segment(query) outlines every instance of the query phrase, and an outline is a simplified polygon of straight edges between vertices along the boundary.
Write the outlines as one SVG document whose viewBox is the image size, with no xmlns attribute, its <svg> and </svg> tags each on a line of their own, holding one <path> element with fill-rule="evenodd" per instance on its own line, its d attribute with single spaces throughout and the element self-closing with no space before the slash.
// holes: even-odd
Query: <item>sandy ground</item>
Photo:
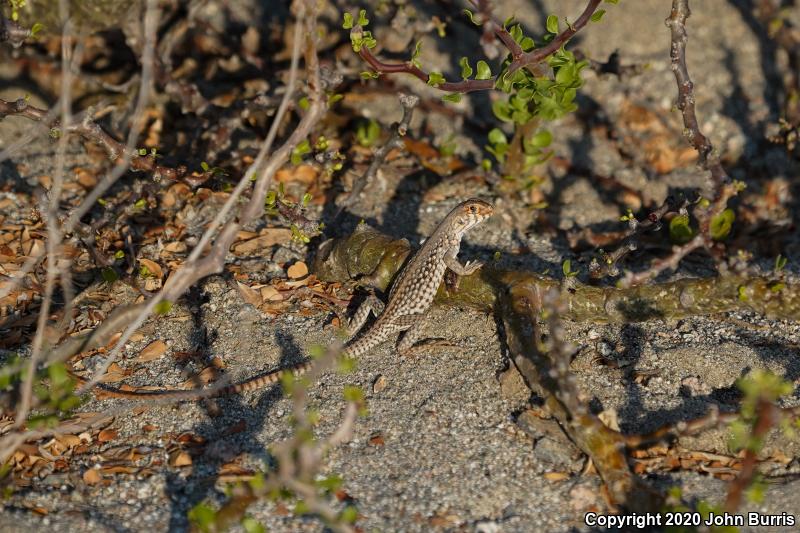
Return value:
<svg viewBox="0 0 800 533">
<path fill-rule="evenodd" d="M 321 413 L 320 435 L 332 431 L 341 415 L 343 384 L 354 383 L 366 390 L 369 416 L 358 422 L 352 442 L 332 451 L 324 473 L 341 475 L 362 516 L 358 523 L 365 531 L 589 531 L 583 515 L 592 505 L 604 509 L 598 476 L 580 474 L 585 461 L 569 444 L 520 420 L 530 395 L 513 374 L 502 373 L 509 363 L 492 317 L 469 309 L 433 309 L 427 333 L 439 337 L 443 331 L 463 349 L 402 361 L 388 343 L 362 359 L 353 375 L 329 375 L 311 389 L 311 403 Z M 0 517 L 0 531 L 185 531 L 187 511 L 200 501 L 223 502 L 223 484 L 215 480 L 220 466 L 238 455 L 242 468 L 262 468 L 267 446 L 288 436 L 290 404 L 275 388 L 215 401 L 221 413 L 213 416 L 201 401 L 154 407 L 118 417 L 113 424 L 122 441 L 152 448 L 155 456 L 166 457 L 165 435 L 187 432 L 205 437 L 210 444 L 190 468 L 159 468 L 151 477 L 116 476 L 108 487 L 87 487 L 65 478 L 46 479 L 34 490 L 12 495 Z M 713 403 L 724 406 L 731 401 L 733 382 L 746 371 L 765 367 L 796 382 L 800 379 L 799 324 L 766 320 L 753 314 L 738 314 L 626 325 L 568 324 L 569 339 L 580 348 L 573 366 L 587 399 L 602 410 L 615 411 L 625 432 L 651 431 L 661 424 L 700 415 Z M 797 170 L 774 153 L 757 152 L 752 139 L 774 115 L 767 52 L 732 1 L 696 1 L 690 22 L 689 63 L 704 131 L 728 159 L 747 158 L 750 165 L 796 180 Z M 288 313 L 272 319 L 244 303 L 230 281 L 218 276 L 204 281 L 195 297 L 179 303 L 169 315 L 147 322 L 142 339 L 125 347 L 127 361 L 154 338 L 164 340 L 171 351 L 190 350 L 200 334 L 208 335 L 208 352 L 219 355 L 235 378 L 301 359 L 308 345 L 329 343 L 335 336 L 326 313 Z M 668 61 L 667 2 L 639 1 L 610 7 L 603 22 L 581 33 L 580 46 L 598 60 L 620 48 L 624 63 L 648 64 L 643 74 L 625 81 L 588 74 L 581 106 L 598 103 L 613 123 L 631 101 L 658 113 L 678 132 L 678 115 L 670 112 L 676 91 Z M 696 184 L 703 176 L 691 166 L 652 176 L 635 161 L 623 161 L 605 138 L 584 132 L 574 116 L 554 126 L 555 149 L 566 158 L 602 174 L 614 176 L 658 203 L 670 189 Z M 407 176 L 387 171 L 384 194 L 354 210 L 351 221 L 363 217 L 386 232 L 418 242 L 461 197 L 489 192 L 478 184 L 453 193 L 447 183 L 436 186 L 456 197 L 422 206 L 418 185 Z M 489 260 L 496 249 L 508 253 L 523 241 L 535 252 L 527 257 L 503 256 L 507 266 L 559 272 L 562 259 L 574 258 L 563 240 L 513 232 L 507 215 L 519 207 L 502 201 L 497 216 L 468 235 L 461 258 Z M 605 200 L 586 177 L 565 175 L 555 181 L 562 191 L 552 207 L 562 230 L 575 226 L 614 227 L 623 209 Z M 660 487 L 682 486 L 685 497 L 720 502 L 726 491 L 725 483 L 706 475 L 676 472 L 649 479 Z M 793 513 L 800 521 L 800 489 L 790 476 L 769 485 L 764 501 L 747 509 L 766 514 Z M 584 2 L 504 2 L 505 13 L 514 13 L 532 29 L 540 26 L 542 12 L 576 16 Z M 258 503 L 248 512 L 273 531 L 319 531 L 318 521 L 288 516 L 270 503 Z M 130 384 L 175 386 L 184 379 L 170 357 L 149 363 L 131 378 Z M 45 142 L 28 146 L 13 162 L 24 162 L 30 175 L 16 177 L 21 183 L 52 165 Z M 720 431 L 681 443 L 686 449 L 726 453 L 726 435 Z M 362 113 L 392 120 L 393 96 L 366 103 Z M 787 472 L 800 473 L 798 444 L 772 443 L 795 460 Z M 449 53 L 431 41 L 422 60 L 434 66 Z M 795 235 L 784 255 L 794 259 L 788 267 L 797 273 L 800 243 Z M 81 408 L 93 411 L 126 404 L 124 400 L 94 400 Z M 626 362 L 619 370 L 591 362 L 597 353 Z M 480 117 L 488 108 L 485 94 L 464 102 Z M 708 271 L 702 261 L 690 261 L 675 277 Z M 0 138 L 7 138 L 21 121 L 0 121 Z M 653 378 L 637 384 L 629 374 L 632 370 L 652 372 Z M 282 259 L 305 257 L 306 249 L 280 251 Z M 549 481 L 547 472 L 568 472 L 566 481 Z M 371 385 L 382 375 L 388 386 L 376 393 Z M 423 119 L 431 130 L 443 122 L 433 115 Z M 26 510 L 34 505 L 50 511 L 44 518 Z M 80 144 L 72 152 L 74 165 L 82 161 Z M 733 176 L 746 178 L 747 167 L 738 165 Z M 422 84 L 402 81 L 425 95 Z M 742 530 L 792 531 L 781 527 Z M 456 23 L 454 35 L 469 35 Z M 800 403 L 796 390 L 789 402 Z M 145 424 L 157 429 L 143 433 Z"/>
</svg>

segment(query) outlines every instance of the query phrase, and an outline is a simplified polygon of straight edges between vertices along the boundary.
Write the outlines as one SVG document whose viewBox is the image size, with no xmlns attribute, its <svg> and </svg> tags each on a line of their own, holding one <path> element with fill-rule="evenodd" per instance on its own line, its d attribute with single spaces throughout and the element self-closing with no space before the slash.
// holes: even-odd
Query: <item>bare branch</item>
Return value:
<svg viewBox="0 0 800 533">
<path fill-rule="evenodd" d="M 0 10 L 0 43 L 5 42 L 9 42 L 12 46 L 16 48 L 20 47 L 29 36 L 31 36 L 31 31 L 23 27 L 16 22 L 6 18 L 1 8 Z"/>
<path fill-rule="evenodd" d="M 247 172 L 190 255 L 183 267 L 170 277 L 160 292 L 148 301 L 138 317 L 129 324 L 118 343 L 92 377 L 81 389 L 80 394 L 98 383 L 109 367 L 117 358 L 122 346 L 153 311 L 158 303 L 165 300 L 173 301 L 195 283 L 204 277 L 221 271 L 224 266 L 227 252 L 241 227 L 263 214 L 264 199 L 273 175 L 288 159 L 295 146 L 308 136 L 313 126 L 317 124 L 326 107 L 316 52 L 316 13 L 302 8 L 297 20 L 296 33 L 301 31 L 305 38 L 297 40 L 305 42 L 305 55 L 310 104 L 303 118 L 288 139 L 266 162 L 249 201 L 238 218 L 228 221 L 222 229 L 208 254 L 203 257 L 199 257 L 217 229 L 215 223 L 220 223 L 235 204 L 237 198 L 250 183 L 250 176 L 258 171 L 258 167 Z M 292 91 L 286 91 L 285 102 L 291 97 Z M 266 139 L 265 146 L 274 139 L 274 135 Z M 299 45 L 294 49 L 299 53 Z M 292 64 L 297 66 L 297 58 Z"/>
<path fill-rule="evenodd" d="M 400 94 L 399 99 L 403 109 L 403 115 L 401 121 L 395 125 L 391 136 L 388 141 L 375 152 L 373 159 L 367 170 L 355 183 L 349 195 L 341 204 L 334 218 L 335 221 L 341 213 L 347 208 L 355 204 L 359 199 L 360 195 L 369 183 L 373 181 L 378 171 L 383 165 L 388 155 L 392 149 L 402 149 L 404 145 L 403 139 L 407 133 L 413 115 L 413 111 L 419 101 L 418 97 L 411 95 Z"/>
</svg>

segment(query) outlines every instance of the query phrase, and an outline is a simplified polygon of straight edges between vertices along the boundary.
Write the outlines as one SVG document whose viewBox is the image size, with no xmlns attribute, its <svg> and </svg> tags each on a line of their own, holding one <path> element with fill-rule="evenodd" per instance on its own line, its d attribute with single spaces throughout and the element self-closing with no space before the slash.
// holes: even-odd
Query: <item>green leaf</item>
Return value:
<svg viewBox="0 0 800 533">
<path fill-rule="evenodd" d="M 358 517 L 358 513 L 357 508 L 353 505 L 348 505 L 340 512 L 339 516 L 340 520 L 347 523 L 355 523 Z"/>
<path fill-rule="evenodd" d="M 345 12 L 343 16 L 343 21 L 342 28 L 345 29 L 351 29 L 353 26 L 353 18 L 351 14 L 346 12 Z"/>
<path fill-rule="evenodd" d="M 125 255 L 124 251 L 120 250 L 119 250 L 115 252 L 114 257 L 117 259 L 122 259 L 126 256 Z"/>
<path fill-rule="evenodd" d="M 470 20 L 474 25 L 479 26 L 481 25 L 481 23 L 475 19 L 474 13 L 468 9 L 464 9 L 463 11 L 465 14 Z"/>
<path fill-rule="evenodd" d="M 669 228 L 670 238 L 674 243 L 681 244 L 688 242 L 694 235 L 694 231 L 690 225 L 690 220 L 688 215 L 677 215 L 670 221 Z"/>
<path fill-rule="evenodd" d="M 469 61 L 467 57 L 463 57 L 459 60 L 459 64 L 461 67 L 461 71 L 462 79 L 466 80 L 471 77 L 473 73 L 473 68 L 469 65 Z"/>
<path fill-rule="evenodd" d="M 776 257 L 774 271 L 779 272 L 784 269 L 784 268 L 788 262 L 788 258 L 783 256 L 780 254 Z"/>
<path fill-rule="evenodd" d="M 363 71 L 360 73 L 360 77 L 365 80 L 373 79 L 377 79 L 379 77 L 379 73 L 371 71 Z"/>
<path fill-rule="evenodd" d="M 45 26 L 41 23 L 37 22 L 32 25 L 30 32 L 31 32 L 31 37 L 36 37 L 38 33 L 42 31 Z"/>
<path fill-rule="evenodd" d="M 526 140 L 529 144 L 537 148 L 544 148 L 550 145 L 552 141 L 552 134 L 547 130 L 541 130 Z"/>
<path fill-rule="evenodd" d="M 296 224 L 291 224 L 290 229 L 292 233 L 292 238 L 296 240 L 307 244 L 310 242 L 310 238 L 303 232 L 299 228 Z"/>
<path fill-rule="evenodd" d="M 605 3 L 614 4 L 612 5 L 617 5 L 619 1 L 620 0 L 605 0 Z"/>
<path fill-rule="evenodd" d="M 57 386 L 69 380 L 65 365 L 62 363 L 58 363 L 52 365 L 47 368 L 48 376 L 53 383 L 53 385 Z"/>
<path fill-rule="evenodd" d="M 265 533 L 266 529 L 263 525 L 254 518 L 249 516 L 247 516 L 242 519 L 241 524 L 246 533 Z"/>
<path fill-rule="evenodd" d="M 203 502 L 200 502 L 188 512 L 188 519 L 199 527 L 200 530 L 205 531 L 210 531 L 216 517 L 216 511 L 207 504 Z"/>
<path fill-rule="evenodd" d="M 341 476 L 334 474 L 315 481 L 315 483 L 318 487 L 327 491 L 331 492 L 335 491 L 341 487 L 343 483 L 343 480 Z"/>
<path fill-rule="evenodd" d="M 428 79 L 427 84 L 431 86 L 436 87 L 446 82 L 446 81 L 442 74 L 437 72 L 430 72 Z"/>
<path fill-rule="evenodd" d="M 378 122 L 371 118 L 369 121 L 359 123 L 356 132 L 356 137 L 359 144 L 365 147 L 369 147 L 377 141 L 380 135 L 380 126 Z"/>
<path fill-rule="evenodd" d="M 361 388 L 356 386 L 349 385 L 344 387 L 343 395 L 345 400 L 349 402 L 361 402 L 364 398 L 364 393 Z"/>
<path fill-rule="evenodd" d="M 759 504 L 763 502 L 766 490 L 766 486 L 762 480 L 756 479 L 752 484 L 746 491 L 746 496 L 748 500 L 753 503 Z"/>
<path fill-rule="evenodd" d="M 606 11 L 602 9 L 600 9 L 591 15 L 590 20 L 593 22 L 597 22 L 601 20 L 604 15 Z"/>
<path fill-rule="evenodd" d="M 534 40 L 530 37 L 525 36 L 522 40 L 521 40 L 519 44 L 523 51 L 527 52 L 535 48 L 535 44 Z"/>
<path fill-rule="evenodd" d="M 512 15 L 506 19 L 505 20 L 503 24 L 503 29 L 507 29 L 510 24 L 512 23 L 516 16 Z"/>
<path fill-rule="evenodd" d="M 362 8 L 359 12 L 358 22 L 357 22 L 359 26 L 365 27 L 369 24 L 369 20 L 366 15 L 366 10 Z"/>
<path fill-rule="evenodd" d="M 337 369 L 338 372 L 343 374 L 352 373 L 356 368 L 357 364 L 357 360 L 352 357 L 344 357 L 340 359 Z"/>
<path fill-rule="evenodd" d="M 578 275 L 578 271 L 572 271 L 571 268 L 571 260 L 567 259 L 562 263 L 562 271 L 565 277 L 574 277 Z"/>
<path fill-rule="evenodd" d="M 461 93 L 450 93 L 452 94 L 447 94 L 443 96 L 442 97 L 443 100 L 449 102 L 456 103 L 460 102 L 462 97 Z"/>
<path fill-rule="evenodd" d="M 105 282 L 111 283 L 116 281 L 120 278 L 117 273 L 114 269 L 110 267 L 106 267 L 101 270 L 101 276 Z"/>
<path fill-rule="evenodd" d="M 500 100 L 495 100 L 492 105 L 492 110 L 495 116 L 499 119 L 505 121 L 511 121 L 511 111 L 510 107 L 506 101 Z"/>
<path fill-rule="evenodd" d="M 163 315 L 169 313 L 172 308 L 172 303 L 168 300 L 162 300 L 156 304 L 154 308 L 154 312 L 159 315 Z"/>
<path fill-rule="evenodd" d="M 202 170 L 207 173 L 210 169 L 210 167 L 207 162 L 203 161 L 200 165 Z"/>
<path fill-rule="evenodd" d="M 559 30 L 559 21 L 558 16 L 552 14 L 547 17 L 546 22 L 546 28 L 549 33 L 557 34 Z"/>
<path fill-rule="evenodd" d="M 485 61 L 481 60 L 477 64 L 477 73 L 475 77 L 476 80 L 483 80 L 490 79 L 492 75 L 489 65 Z"/>
<path fill-rule="evenodd" d="M 494 145 L 503 144 L 507 144 L 507 139 L 504 133 L 498 128 L 493 128 L 488 135 L 488 139 L 490 143 Z"/>
<path fill-rule="evenodd" d="M 735 218 L 735 212 L 729 208 L 723 211 L 723 212 L 712 218 L 709 230 L 711 235 L 714 240 L 720 240 L 728 236 L 732 228 L 732 225 Z"/>
<path fill-rule="evenodd" d="M 327 106 L 330 107 L 336 103 L 344 98 L 344 94 L 332 94 L 328 96 L 327 101 Z"/>
<path fill-rule="evenodd" d="M 415 46 L 415 50 L 412 55 L 410 60 L 411 64 L 421 69 L 421 64 L 419 60 L 420 52 L 421 54 L 421 48 L 422 42 L 420 39 Z"/>
</svg>

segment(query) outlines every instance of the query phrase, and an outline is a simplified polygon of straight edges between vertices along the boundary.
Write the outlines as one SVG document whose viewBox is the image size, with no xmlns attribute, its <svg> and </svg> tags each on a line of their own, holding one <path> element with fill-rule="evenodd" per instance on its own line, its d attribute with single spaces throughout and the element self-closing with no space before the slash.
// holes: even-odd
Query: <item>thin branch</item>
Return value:
<svg viewBox="0 0 800 533">
<path fill-rule="evenodd" d="M 701 233 L 707 235 L 711 219 L 725 209 L 727 202 L 736 192 L 731 179 L 723 168 L 711 142 L 700 130 L 695 111 L 694 85 L 689 75 L 686 59 L 686 46 L 688 39 L 686 28 L 686 21 L 691 13 L 688 0 L 673 0 L 671 13 L 664 23 L 670 28 L 671 36 L 670 58 L 678 89 L 677 107 L 681 111 L 687 139 L 699 154 L 699 166 L 705 170 L 709 171 L 713 182 L 715 198 L 709 211 L 701 218 Z"/>
<path fill-rule="evenodd" d="M 143 171 L 152 172 L 156 179 L 165 178 L 171 180 L 177 180 L 186 176 L 188 171 L 185 166 L 171 167 L 157 164 L 155 157 L 151 154 L 140 156 L 136 150 L 130 149 L 115 139 L 93 120 L 89 114 L 85 114 L 81 120 L 68 124 L 65 128 L 61 120 L 51 123 L 49 117 L 49 111 L 29 105 L 23 98 L 14 101 L 0 100 L 0 119 L 13 115 L 21 116 L 51 126 L 54 135 L 60 136 L 70 133 L 75 133 L 87 140 L 96 143 L 107 153 L 111 161 L 126 171 L 128 167 L 125 161 L 129 161 L 129 168 L 135 171 Z"/>
<path fill-rule="evenodd" d="M 403 109 L 403 115 L 401 121 L 395 125 L 390 139 L 375 152 L 373 159 L 367 170 L 361 177 L 356 180 L 348 197 L 343 201 L 334 217 L 335 221 L 345 209 L 350 207 L 358 201 L 363 190 L 373 181 L 376 176 L 378 171 L 383 165 L 389 153 L 394 149 L 400 149 L 404 148 L 404 138 L 409 128 L 414 109 L 419 101 L 418 97 L 411 95 L 400 94 L 399 99 Z"/>
<path fill-rule="evenodd" d="M 615 276 L 619 274 L 618 264 L 626 255 L 639 247 L 638 239 L 644 232 L 661 227 L 662 217 L 677 207 L 674 197 L 668 196 L 659 208 L 653 211 L 641 222 L 632 216 L 628 221 L 628 229 L 620 246 L 613 252 L 603 254 L 600 260 L 592 259 L 588 269 L 591 279 L 600 279 L 606 276 Z"/>
<path fill-rule="evenodd" d="M 49 191 L 49 202 L 39 202 L 47 206 L 43 211 L 47 232 L 46 250 L 48 259 L 47 263 L 45 289 L 43 294 L 27 372 L 20 391 L 20 401 L 13 428 L 17 429 L 24 425 L 30 412 L 33 388 L 33 384 L 36 379 L 38 365 L 41 358 L 45 334 L 60 264 L 59 255 L 62 236 L 58 226 L 59 210 L 65 170 L 65 162 L 67 143 L 66 136 L 59 139 L 56 157 L 53 181 Z M 71 24 L 69 18 L 69 7 L 66 0 L 59 0 L 59 13 L 64 26 L 61 42 L 61 58 L 62 62 L 60 107 L 62 123 L 67 124 L 71 121 L 72 89 L 72 66 L 73 54 L 71 34 Z"/>
<path fill-rule="evenodd" d="M 30 35 L 31 37 L 31 31 L 21 26 L 20 24 L 5 17 L 2 9 L 0 9 L 0 43 L 4 42 L 8 42 L 15 48 L 19 48 Z"/>
<path fill-rule="evenodd" d="M 569 23 L 567 29 L 557 35 L 544 47 L 527 52 L 523 52 L 519 46 L 501 24 L 494 22 L 494 31 L 513 56 L 506 73 L 510 74 L 521 68 L 533 68 L 562 47 L 579 31 L 587 24 L 598 7 L 602 0 L 590 0 L 582 13 L 574 23 Z M 379 60 L 366 46 L 362 46 L 358 53 L 363 60 L 369 64 L 372 69 L 381 74 L 407 73 L 415 77 L 428 84 L 429 74 L 410 62 L 396 63 L 389 63 Z M 484 80 L 469 79 L 458 82 L 444 82 L 433 86 L 442 91 L 464 93 L 494 89 L 497 76 Z M 359 39 L 363 35 L 364 29 L 359 25 L 354 25 L 351 31 L 351 38 Z"/>
<path fill-rule="evenodd" d="M 580 399 L 580 391 L 569 368 L 570 349 L 563 340 L 559 318 L 567 302 L 561 303 L 561 299 L 536 287 L 526 287 L 522 284 L 514 284 L 504 297 L 500 307 L 512 360 L 530 388 L 545 399 L 545 405 L 574 443 L 592 459 L 605 484 L 612 502 L 634 511 L 655 510 L 663 504 L 663 498 L 634 475 L 628 464 L 622 435 L 603 424 Z M 552 340 L 549 355 L 541 345 L 541 333 L 537 319 L 543 311 L 549 316 Z"/>
<path fill-rule="evenodd" d="M 398 63 L 390 63 L 384 62 L 375 57 L 366 46 L 362 46 L 359 54 L 363 60 L 367 62 L 373 70 L 381 74 L 407 73 L 416 77 L 427 84 L 429 78 L 429 74 L 410 62 Z M 464 80 L 460 82 L 445 82 L 434 86 L 435 88 L 443 91 L 465 93 L 484 90 L 489 90 L 494 88 L 495 78 L 484 80 Z M 352 32 L 363 31 L 360 26 L 355 25 Z"/>
<path fill-rule="evenodd" d="M 688 39 L 686 28 L 686 21 L 690 15 L 688 0 L 673 0 L 671 13 L 664 23 L 670 28 L 671 36 L 670 58 L 678 89 L 678 99 L 677 106 L 682 115 L 686 138 L 699 155 L 699 165 L 711 174 L 714 197 L 708 209 L 699 209 L 696 215 L 700 226 L 698 235 L 682 246 L 674 247 L 671 256 L 655 261 L 646 271 L 634 274 L 629 272 L 622 280 L 623 286 L 628 287 L 649 280 L 668 268 L 676 269 L 683 258 L 693 251 L 702 248 L 709 248 L 713 243 L 711 232 L 711 222 L 725 210 L 728 200 L 737 193 L 737 188 L 723 168 L 710 140 L 701 132 L 695 110 L 694 85 L 689 75 L 686 59 L 686 46 Z"/>
<path fill-rule="evenodd" d="M 486 46 L 491 41 L 493 37 L 497 37 L 509 51 L 513 59 L 521 57 L 524 53 L 522 49 L 509 33 L 503 26 L 503 24 L 492 15 L 493 7 L 489 0 L 470 0 L 470 3 L 477 9 L 482 20 L 484 31 L 481 41 L 484 46 L 484 50 L 486 53 Z M 497 52 L 497 48 L 492 47 L 494 54 L 486 54 L 491 59 L 495 59 Z"/>
<path fill-rule="evenodd" d="M 724 507 L 727 513 L 736 513 L 740 505 L 746 489 L 751 485 L 756 475 L 757 453 L 752 448 L 747 446 L 739 475 L 730 483 Z M 758 401 L 756 409 L 756 420 L 750 436 L 751 440 L 763 442 L 769 432 L 776 423 L 776 406 L 770 401 L 762 397 Z"/>
<path fill-rule="evenodd" d="M 706 246 L 706 239 L 704 235 L 699 234 L 685 244 L 680 246 L 673 246 L 672 253 L 667 257 L 655 260 L 646 270 L 639 272 L 627 272 L 620 281 L 621 287 L 626 288 L 636 286 L 653 279 L 662 272 L 668 269 L 676 270 L 681 260 L 692 252 Z"/>
<path fill-rule="evenodd" d="M 215 230 L 214 224 L 208 228 L 182 268 L 169 278 L 161 291 L 148 301 L 138 317 L 129 325 L 115 347 L 89 381 L 81 387 L 80 394 L 98 383 L 111 364 L 118 356 L 121 348 L 134 332 L 147 318 L 161 300 L 174 301 L 193 284 L 204 277 L 222 271 L 227 253 L 240 228 L 263 214 L 264 199 L 272 176 L 288 159 L 296 145 L 309 135 L 312 127 L 317 124 L 326 107 L 323 92 L 325 88 L 320 81 L 319 68 L 316 52 L 316 14 L 302 9 L 297 24 L 302 24 L 305 46 L 306 69 L 308 74 L 309 98 L 310 104 L 303 118 L 287 140 L 266 162 L 249 201 L 238 218 L 228 221 L 219 234 L 211 249 L 205 257 L 199 258 L 205 247 L 204 243 L 209 242 Z M 238 195 L 249 185 L 252 173 L 248 171 L 237 186 Z M 233 206 L 236 197 L 231 196 L 225 206 Z M 224 218 L 224 214 L 215 218 L 220 221 Z M 292 64 L 298 65 L 295 58 Z"/>
<path fill-rule="evenodd" d="M 507 72 L 512 73 L 521 68 L 533 66 L 541 62 L 557 51 L 563 46 L 590 21 L 591 17 L 597 9 L 603 0 L 590 0 L 582 13 L 576 21 L 568 25 L 567 29 L 555 36 L 545 47 L 533 50 L 512 61 Z"/>
</svg>

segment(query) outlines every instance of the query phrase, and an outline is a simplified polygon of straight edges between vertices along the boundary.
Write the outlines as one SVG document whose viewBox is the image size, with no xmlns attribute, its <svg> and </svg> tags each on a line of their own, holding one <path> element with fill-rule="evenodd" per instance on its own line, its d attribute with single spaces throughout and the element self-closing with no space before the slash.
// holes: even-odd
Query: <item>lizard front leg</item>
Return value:
<svg viewBox="0 0 800 533">
<path fill-rule="evenodd" d="M 369 294 L 356 311 L 347 323 L 345 331 L 350 339 L 360 331 L 367 319 L 370 313 L 377 317 L 383 312 L 385 305 L 382 301 L 373 294 Z"/>
<path fill-rule="evenodd" d="M 451 255 L 449 254 L 444 257 L 444 261 L 447 267 L 458 275 L 461 276 L 466 276 L 470 275 L 482 267 L 483 263 L 480 261 L 468 261 L 464 265 L 460 264 L 455 254 Z"/>
</svg>

